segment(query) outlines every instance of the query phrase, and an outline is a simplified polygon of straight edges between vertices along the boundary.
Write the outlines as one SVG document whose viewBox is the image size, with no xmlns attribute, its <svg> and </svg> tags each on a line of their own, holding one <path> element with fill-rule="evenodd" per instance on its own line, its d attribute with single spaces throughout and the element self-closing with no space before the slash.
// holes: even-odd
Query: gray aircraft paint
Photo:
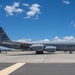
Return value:
<svg viewBox="0 0 75 75">
<path fill-rule="evenodd" d="M 43 51 L 53 52 L 58 51 L 70 51 L 71 54 L 73 50 L 74 52 L 75 48 L 75 42 L 70 42 L 66 41 L 68 42 L 63 42 L 59 41 L 58 43 L 58 41 L 44 42 L 24 42 L 26 43 L 19 42 L 15 42 L 10 40 L 10 39 L 5 32 L 1 26 L 0 29 L 0 46 L 8 47 L 9 48 L 22 49 L 29 50 L 33 51 L 33 50 L 37 52 L 35 53 L 43 53 Z"/>
</svg>

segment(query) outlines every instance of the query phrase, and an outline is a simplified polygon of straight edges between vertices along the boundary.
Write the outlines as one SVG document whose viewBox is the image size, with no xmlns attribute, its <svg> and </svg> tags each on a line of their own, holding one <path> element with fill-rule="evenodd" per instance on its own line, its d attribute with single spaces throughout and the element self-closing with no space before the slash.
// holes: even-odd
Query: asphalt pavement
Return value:
<svg viewBox="0 0 75 75">
<path fill-rule="evenodd" d="M 57 52 L 52 54 L 48 53 L 47 53 L 36 55 L 35 52 L 31 51 L 32 52 L 8 52 L 7 54 L 5 53 L 0 54 L 0 75 L 75 75 L 75 51 L 73 54 L 69 54 L 67 51 L 67 53 L 61 52 Z"/>
<path fill-rule="evenodd" d="M 74 63 L 66 64 L 62 64 L 64 63 L 60 64 L 61 63 L 57 64 L 44 64 L 40 63 L 42 64 L 26 64 L 18 69 L 11 73 L 10 75 L 75 75 L 75 64 Z"/>
</svg>

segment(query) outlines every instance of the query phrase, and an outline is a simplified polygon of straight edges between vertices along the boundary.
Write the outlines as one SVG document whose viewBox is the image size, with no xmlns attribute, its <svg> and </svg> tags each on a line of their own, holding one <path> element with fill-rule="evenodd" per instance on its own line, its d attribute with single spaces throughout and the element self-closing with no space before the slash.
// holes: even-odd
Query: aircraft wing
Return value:
<svg viewBox="0 0 75 75">
<path fill-rule="evenodd" d="M 5 47 L 18 49 L 25 49 L 29 48 L 32 44 L 28 43 L 16 42 L 10 41 L 12 42 L 8 41 L 9 42 L 5 41 L 4 42 L 3 41 L 1 45 Z"/>
<path fill-rule="evenodd" d="M 27 42 L 29 43 L 25 42 L 27 43 L 17 42 L 15 42 L 11 40 L 10 39 L 5 32 L 1 26 L 0 29 L 0 46 L 8 47 L 9 48 L 22 49 L 34 51 L 36 51 L 36 54 L 41 53 L 42 55 L 43 51 L 51 52 L 55 52 L 57 50 L 69 50 L 71 54 L 72 50 L 74 50 L 75 48 L 75 41 L 74 43 L 72 42 L 68 43 L 70 42 L 60 42 L 56 43 L 58 42 L 51 43 L 53 42 L 45 43 L 37 43 L 39 42 L 35 43 L 29 42 L 31 43 Z"/>
</svg>

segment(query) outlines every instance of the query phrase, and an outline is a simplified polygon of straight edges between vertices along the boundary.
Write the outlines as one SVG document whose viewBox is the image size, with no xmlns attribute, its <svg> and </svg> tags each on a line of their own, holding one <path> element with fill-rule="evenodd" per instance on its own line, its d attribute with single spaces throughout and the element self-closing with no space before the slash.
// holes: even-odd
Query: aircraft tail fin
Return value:
<svg viewBox="0 0 75 75">
<path fill-rule="evenodd" d="M 10 39 L 5 32 L 1 26 L 0 28 L 0 43 L 2 43 L 4 41 L 12 41 Z"/>
</svg>

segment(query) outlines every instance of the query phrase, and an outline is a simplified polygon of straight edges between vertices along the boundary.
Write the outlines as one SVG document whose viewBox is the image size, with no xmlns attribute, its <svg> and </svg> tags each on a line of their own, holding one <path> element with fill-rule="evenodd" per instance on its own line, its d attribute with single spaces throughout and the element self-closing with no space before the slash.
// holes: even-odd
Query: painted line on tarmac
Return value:
<svg viewBox="0 0 75 75">
<path fill-rule="evenodd" d="M 8 75 L 17 69 L 26 64 L 27 63 L 17 63 L 13 65 L 4 69 L 0 71 L 0 75 Z"/>
</svg>

